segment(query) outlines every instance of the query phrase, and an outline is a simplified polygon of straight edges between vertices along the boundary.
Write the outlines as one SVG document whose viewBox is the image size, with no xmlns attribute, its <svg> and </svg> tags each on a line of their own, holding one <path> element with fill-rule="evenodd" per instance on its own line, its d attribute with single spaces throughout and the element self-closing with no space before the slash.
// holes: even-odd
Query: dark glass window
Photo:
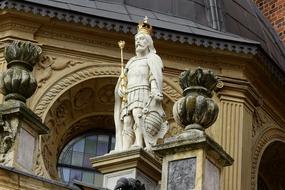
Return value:
<svg viewBox="0 0 285 190">
<path fill-rule="evenodd" d="M 102 180 L 103 178 L 101 174 L 91 167 L 90 158 L 108 153 L 110 150 L 114 149 L 115 139 L 114 135 L 104 134 L 90 134 L 90 133 L 78 137 L 70 141 L 64 148 L 60 155 L 58 162 L 58 172 L 61 180 L 67 183 L 71 183 L 75 179 L 86 183 L 93 184 L 98 186 L 102 185 Z"/>
</svg>

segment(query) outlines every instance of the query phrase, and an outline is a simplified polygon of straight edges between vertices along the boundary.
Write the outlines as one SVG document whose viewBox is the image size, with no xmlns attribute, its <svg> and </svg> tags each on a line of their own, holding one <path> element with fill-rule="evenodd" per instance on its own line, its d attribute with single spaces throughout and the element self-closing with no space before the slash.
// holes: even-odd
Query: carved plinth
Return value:
<svg viewBox="0 0 285 190">
<path fill-rule="evenodd" d="M 222 170 L 224 166 L 229 166 L 233 163 L 233 159 L 212 139 L 205 134 L 198 136 L 194 133 L 192 138 L 181 140 L 176 141 L 168 142 L 164 144 L 153 147 L 154 152 L 158 155 L 163 158 L 162 171 L 161 190 L 186 190 L 220 190 L 220 175 Z"/>
<path fill-rule="evenodd" d="M 161 178 L 161 162 L 156 159 L 151 155 L 142 149 L 131 149 L 133 150 L 124 151 L 116 153 L 109 154 L 93 158 L 91 157 L 92 167 L 101 172 L 104 176 L 103 183 L 103 187 L 111 189 L 115 187 L 117 180 L 123 177 L 130 178 L 138 179 L 143 185 L 144 183 L 147 190 L 155 190 L 158 188 L 158 184 Z"/>
<path fill-rule="evenodd" d="M 27 108 L 23 102 L 11 100 L 7 101 L 0 105 L 0 164 L 6 166 L 13 167 L 25 172 L 33 173 L 34 170 L 35 158 L 37 154 L 38 147 L 39 134 L 45 134 L 48 132 L 48 128 L 42 123 L 40 118 L 28 108 Z"/>
</svg>

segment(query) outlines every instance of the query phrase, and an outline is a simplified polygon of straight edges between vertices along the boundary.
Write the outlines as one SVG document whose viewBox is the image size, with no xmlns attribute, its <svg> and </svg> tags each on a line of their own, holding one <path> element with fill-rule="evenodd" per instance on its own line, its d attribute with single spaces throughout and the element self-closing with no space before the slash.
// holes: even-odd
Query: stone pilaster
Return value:
<svg viewBox="0 0 285 190">
<path fill-rule="evenodd" d="M 235 161 L 231 167 L 226 168 L 222 173 L 222 180 L 223 184 L 221 189 L 226 190 L 230 189 L 233 190 L 250 190 L 251 184 L 250 180 L 251 172 L 251 163 L 252 131 L 252 127 L 253 107 L 259 104 L 258 99 L 257 93 L 251 87 L 249 83 L 245 81 L 229 79 L 230 78 L 223 78 L 224 87 L 218 92 L 218 96 L 220 99 L 220 119 L 221 117 L 219 133 L 220 131 L 220 142 L 222 147 L 232 156 Z"/>
</svg>

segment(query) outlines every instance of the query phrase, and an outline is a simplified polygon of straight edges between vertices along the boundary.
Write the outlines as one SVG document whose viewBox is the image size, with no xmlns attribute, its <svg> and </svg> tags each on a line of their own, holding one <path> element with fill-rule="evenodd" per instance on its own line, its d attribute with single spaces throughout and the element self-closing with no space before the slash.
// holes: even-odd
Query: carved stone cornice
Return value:
<svg viewBox="0 0 285 190">
<path fill-rule="evenodd" d="M 117 21 L 109 19 L 96 17 L 87 15 L 83 15 L 75 12 L 71 12 L 57 8 L 49 7 L 27 2 L 23 2 L 14 0 L 0 2 L 0 8 L 3 10 L 10 10 L 15 9 L 20 12 L 33 13 L 33 14 L 51 18 L 55 18 L 58 20 L 62 20 L 66 22 L 70 22 L 79 23 L 85 26 L 96 27 L 110 31 L 121 32 L 126 33 L 131 32 L 129 33 L 136 34 L 136 24 L 121 21 Z M 157 39 L 168 40 L 174 41 L 172 42 L 186 43 L 191 45 L 202 46 L 207 48 L 210 47 L 214 49 L 226 50 L 238 53 L 252 54 L 256 54 L 257 50 L 256 44 L 245 43 L 236 41 L 232 41 L 221 39 L 206 37 L 198 35 L 180 33 L 173 31 L 162 29 L 157 29 L 153 36 Z"/>
<path fill-rule="evenodd" d="M 241 53 L 244 55 L 257 55 L 262 64 L 266 70 L 271 72 L 271 73 L 280 83 L 283 87 L 285 84 L 285 79 L 284 72 L 276 65 L 274 60 L 270 59 L 257 43 L 247 43 L 236 41 L 212 38 L 199 35 L 181 33 L 165 29 L 158 28 L 154 34 L 154 38 L 163 40 L 164 41 L 170 41 L 178 43 L 220 50 L 227 50 L 228 52 Z M 136 31 L 136 24 L 104 18 L 94 17 L 96 16 L 83 15 L 79 13 L 71 12 L 57 8 L 48 7 L 28 2 L 24 2 L 13 0 L 5 1 L 0 2 L 0 9 L 9 11 L 7 12 L 12 14 L 31 13 L 42 16 L 42 18 L 54 19 L 60 21 L 79 23 L 84 27 L 85 26 L 123 33 L 127 33 L 129 32 L 134 34 Z M 24 26 L 23 28 L 21 23 L 18 23 L 19 30 L 33 30 L 30 32 L 34 33 L 38 30 L 36 26 L 30 27 Z M 63 34 L 67 38 L 80 40 L 79 38 L 68 34 L 67 35 Z M 93 40 L 81 38 L 81 41 L 91 42 Z M 117 43 L 110 43 L 108 47 L 115 47 Z M 50 35 L 51 31 L 47 31 L 47 33 L 43 33 L 43 35 Z M 59 35 L 54 33 L 53 36 Z"/>
<path fill-rule="evenodd" d="M 256 90 L 248 81 L 241 79 L 232 78 L 223 76 L 221 76 L 219 77 L 223 84 L 221 88 L 217 88 L 216 90 L 217 94 L 221 101 L 222 100 L 228 100 L 235 101 L 248 104 L 251 111 L 253 107 L 263 105 L 262 98 L 261 98 Z"/>
<path fill-rule="evenodd" d="M 284 118 L 275 110 L 271 108 L 273 108 L 266 100 L 261 97 L 258 92 L 248 81 L 239 79 L 234 79 L 226 77 L 220 77 L 222 82 L 223 82 L 223 87 L 220 89 L 216 90 L 217 94 L 220 99 L 221 100 L 225 100 L 234 101 L 242 103 L 250 109 L 254 115 L 258 114 L 259 110 L 265 110 L 268 115 L 268 117 L 271 117 L 278 125 L 279 126 L 284 126 L 285 122 Z M 255 136 L 257 128 L 253 128 L 252 135 Z"/>
<path fill-rule="evenodd" d="M 285 71 L 282 71 L 274 62 L 274 60 L 273 60 L 266 54 L 264 50 L 259 50 L 257 54 L 257 59 L 262 63 L 261 65 L 266 72 L 268 72 L 269 71 L 273 77 L 273 78 L 277 79 L 276 81 L 280 83 L 281 87 L 282 85 L 284 89 L 285 87 Z"/>
<path fill-rule="evenodd" d="M 40 24 L 33 23 L 29 22 L 20 22 L 16 19 L 6 19 L 8 20 L 3 20 L 0 22 L 1 24 L 0 32 L 10 30 L 15 30 L 24 32 L 33 34 L 39 29 L 40 25 Z"/>
<path fill-rule="evenodd" d="M 63 30 L 45 29 L 43 29 L 39 35 L 43 37 L 60 40 L 65 39 L 69 40 L 70 41 L 79 42 L 89 44 L 94 44 L 97 46 L 102 46 L 117 49 L 118 47 L 117 43 L 115 40 L 113 41 L 108 40 L 107 38 L 104 40 L 99 40 L 93 37 L 90 36 L 92 35 L 85 37 L 87 36 L 81 36 L 77 34 L 73 34 L 69 32 L 67 32 Z M 126 51 L 127 50 L 130 48 L 126 47 Z"/>
</svg>

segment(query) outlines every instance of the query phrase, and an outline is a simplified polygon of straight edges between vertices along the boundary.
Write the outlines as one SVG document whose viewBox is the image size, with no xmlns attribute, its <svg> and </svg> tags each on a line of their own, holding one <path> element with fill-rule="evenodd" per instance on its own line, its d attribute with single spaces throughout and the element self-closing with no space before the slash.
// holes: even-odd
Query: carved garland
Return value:
<svg viewBox="0 0 285 190">
<path fill-rule="evenodd" d="M 251 190 L 256 190 L 257 186 L 257 180 L 259 164 L 261 160 L 262 156 L 263 153 L 269 144 L 275 141 L 285 141 L 285 131 L 282 129 L 274 127 L 270 127 L 265 129 L 262 134 L 256 141 L 256 142 L 253 147 L 252 163 L 251 174 Z"/>
<path fill-rule="evenodd" d="M 72 67 L 78 64 L 83 64 L 83 62 L 70 60 L 68 61 L 58 61 L 57 59 L 57 63 L 56 60 L 57 58 L 55 57 L 43 55 L 40 60 L 37 66 L 36 65 L 35 74 L 37 79 L 38 87 L 39 88 L 41 88 L 44 83 L 52 76 L 54 70 L 55 71 L 59 71 L 64 69 L 68 67 Z"/>
</svg>

